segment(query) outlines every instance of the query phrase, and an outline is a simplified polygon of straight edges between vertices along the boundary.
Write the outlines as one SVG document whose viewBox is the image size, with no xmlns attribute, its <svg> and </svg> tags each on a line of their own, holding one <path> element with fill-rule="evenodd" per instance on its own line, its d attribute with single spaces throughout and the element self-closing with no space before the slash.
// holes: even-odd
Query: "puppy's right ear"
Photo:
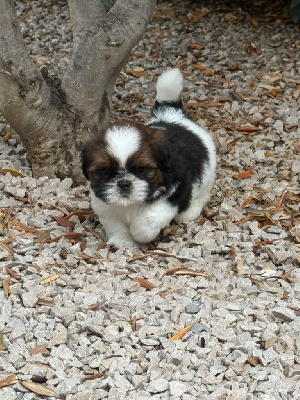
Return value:
<svg viewBox="0 0 300 400">
<path fill-rule="evenodd" d="M 87 180 L 89 180 L 88 173 L 88 167 L 89 163 L 87 151 L 86 149 L 83 149 L 81 154 L 82 166 L 82 170 L 84 175 Z"/>
</svg>

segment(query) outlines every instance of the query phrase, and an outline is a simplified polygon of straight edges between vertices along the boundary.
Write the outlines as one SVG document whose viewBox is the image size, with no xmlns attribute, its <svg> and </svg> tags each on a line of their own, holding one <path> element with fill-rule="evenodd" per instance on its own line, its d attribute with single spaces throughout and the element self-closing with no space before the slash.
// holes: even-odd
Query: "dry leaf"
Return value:
<svg viewBox="0 0 300 400">
<path fill-rule="evenodd" d="M 88 380 L 93 380 L 101 378 L 106 374 L 106 372 L 102 372 L 102 373 L 97 374 L 83 377 L 82 380 L 82 382 L 84 382 Z"/>
<path fill-rule="evenodd" d="M 251 126 L 246 125 L 244 126 L 234 128 L 239 132 L 243 133 L 247 133 L 261 131 L 262 129 L 262 128 Z"/>
<path fill-rule="evenodd" d="M 11 280 L 10 276 L 6 278 L 5 278 L 2 283 L 3 285 L 3 289 L 6 297 L 10 296 L 9 295 L 9 292 L 10 278 Z"/>
<path fill-rule="evenodd" d="M 6 265 L 6 271 L 12 278 L 16 279 L 20 279 L 21 277 L 21 275 L 20 275 L 8 267 Z"/>
<path fill-rule="evenodd" d="M 207 70 L 202 73 L 206 76 L 212 77 L 213 75 L 214 77 L 215 72 L 212 70 Z"/>
<path fill-rule="evenodd" d="M 54 301 L 41 298 L 38 298 L 38 300 L 36 304 L 41 305 L 48 306 L 50 307 L 55 306 L 55 302 Z"/>
<path fill-rule="evenodd" d="M 40 281 L 40 284 L 48 283 L 52 283 L 63 275 L 64 274 L 54 274 L 56 275 L 52 275 L 45 278 Z"/>
<path fill-rule="evenodd" d="M 133 280 L 139 283 L 141 287 L 143 287 L 147 290 L 153 290 L 151 289 L 156 288 L 156 285 L 155 285 L 147 280 L 148 279 L 140 278 L 137 277 L 132 279 L 135 279 Z"/>
<path fill-rule="evenodd" d="M 258 22 L 254 17 L 253 19 L 252 17 L 251 22 L 255 27 L 258 27 L 259 23 Z"/>
<path fill-rule="evenodd" d="M 88 310 L 93 310 L 102 305 L 106 302 L 104 301 L 100 301 L 102 302 L 99 302 L 92 304 L 88 307 Z"/>
<path fill-rule="evenodd" d="M 53 217 L 57 222 L 61 226 L 70 228 L 73 231 L 76 225 L 77 224 L 73 221 L 71 221 L 63 217 L 53 216 Z"/>
<path fill-rule="evenodd" d="M 13 221 L 9 223 L 9 225 L 14 227 L 14 229 L 18 230 L 20 232 L 24 231 L 27 232 L 34 233 L 38 231 L 38 229 L 33 227 L 31 227 L 27 225 L 26 224 L 19 221 Z"/>
<path fill-rule="evenodd" d="M 41 384 L 30 381 L 20 381 L 24 387 L 33 392 L 42 396 L 59 398 L 59 395 L 51 389 Z"/>
<path fill-rule="evenodd" d="M 5 387 L 10 386 L 18 382 L 18 377 L 15 375 L 11 375 L 9 376 L 3 380 L 0 381 L 0 389 L 4 388 Z"/>
<path fill-rule="evenodd" d="M 129 70 L 128 73 L 138 78 L 142 76 L 146 76 L 147 74 L 146 72 L 131 70 Z"/>
<path fill-rule="evenodd" d="M 0 241 L 0 248 L 1 248 L 8 252 L 12 254 L 14 253 L 13 249 L 11 249 L 8 245 L 7 247 L 6 243 Z"/>
<path fill-rule="evenodd" d="M 7 350 L 7 346 L 5 345 L 3 337 L 3 333 L 0 333 L 0 351 L 5 351 Z"/>
<path fill-rule="evenodd" d="M 179 16 L 179 19 L 185 22 L 191 23 L 195 23 L 199 21 L 202 17 L 206 16 L 210 11 L 210 10 L 204 7 L 203 6 L 201 10 L 196 12 L 192 17 L 188 17 L 185 15 Z"/>
<path fill-rule="evenodd" d="M 178 340 L 182 339 L 185 334 L 196 324 L 196 322 L 184 328 L 175 334 L 170 340 L 171 341 Z"/>
<path fill-rule="evenodd" d="M 269 153 L 270 152 L 266 152 L 263 154 L 267 157 L 277 157 L 277 154 Z"/>
<path fill-rule="evenodd" d="M 234 247 L 231 247 L 231 253 L 234 260 L 236 259 L 236 252 Z"/>
<path fill-rule="evenodd" d="M 68 255 L 68 251 L 67 251 L 66 247 L 62 247 L 59 252 L 60 257 L 64 260 L 66 259 Z"/>
<path fill-rule="evenodd" d="M 261 281 L 257 279 L 252 277 L 253 276 L 249 276 L 249 278 L 251 281 L 253 283 L 259 286 L 264 286 L 264 283 Z"/>
<path fill-rule="evenodd" d="M 12 132 L 7 132 L 3 138 L 4 141 L 6 141 L 10 140 L 13 136 Z M 2 123 L 5 123 L 6 124 L 5 120 L 4 122 L 0 122 Z"/>
<path fill-rule="evenodd" d="M 37 240 L 40 243 L 42 243 L 50 239 L 50 232 L 52 231 L 48 230 L 44 230 L 46 231 L 42 231 L 38 237 Z"/>
<path fill-rule="evenodd" d="M 193 67 L 199 70 L 207 70 L 208 67 L 196 64 L 193 64 Z"/>
<path fill-rule="evenodd" d="M 134 256 L 126 260 L 127 263 L 135 261 L 144 259 L 150 256 L 147 254 L 143 254 L 141 255 Z"/>
<path fill-rule="evenodd" d="M 256 357 L 249 357 L 248 360 L 247 360 L 250 365 L 256 367 L 259 363 L 260 365 L 260 361 L 259 358 L 255 356 Z"/>
<path fill-rule="evenodd" d="M 262 50 L 252 42 L 250 44 L 250 51 L 253 57 L 257 58 L 258 56 L 258 52 L 259 52 Z"/>
<path fill-rule="evenodd" d="M 253 175 L 255 174 L 250 170 L 246 171 L 244 171 L 240 173 L 233 176 L 233 178 L 237 179 L 239 180 L 248 179 Z"/>
<path fill-rule="evenodd" d="M 23 177 L 23 174 L 20 172 L 16 170 L 7 168 L 7 169 L 5 168 L 3 169 L 1 169 L 0 172 L 6 174 L 6 173 L 10 173 L 12 176 L 16 177 L 21 176 L 19 177 Z"/>
<path fill-rule="evenodd" d="M 264 346 L 265 349 L 267 349 L 272 346 L 277 342 L 278 338 L 276 335 L 275 337 L 273 337 L 265 341 Z"/>
<path fill-rule="evenodd" d="M 189 47 L 192 49 L 194 49 L 201 50 L 205 48 L 205 46 L 199 43 L 190 43 Z"/>
<path fill-rule="evenodd" d="M 41 345 L 39 346 L 38 346 L 30 350 L 30 354 L 32 355 L 37 354 L 42 354 L 43 356 L 47 356 L 51 353 L 49 351 L 45 346 Z"/>
<path fill-rule="evenodd" d="M 135 316 L 133 316 L 132 319 L 131 323 L 132 321 L 132 329 L 134 333 L 137 329 L 136 330 L 136 325 L 137 317 Z"/>
<path fill-rule="evenodd" d="M 175 289 L 171 290 L 166 290 L 159 292 L 159 296 L 163 298 L 165 298 L 167 295 L 176 293 L 182 290 L 183 289 Z"/>
<path fill-rule="evenodd" d="M 187 268 L 181 267 L 177 267 L 166 272 L 163 276 L 176 275 L 181 275 L 198 276 L 202 276 L 207 277 L 207 275 L 199 271 L 197 271 Z"/>
</svg>

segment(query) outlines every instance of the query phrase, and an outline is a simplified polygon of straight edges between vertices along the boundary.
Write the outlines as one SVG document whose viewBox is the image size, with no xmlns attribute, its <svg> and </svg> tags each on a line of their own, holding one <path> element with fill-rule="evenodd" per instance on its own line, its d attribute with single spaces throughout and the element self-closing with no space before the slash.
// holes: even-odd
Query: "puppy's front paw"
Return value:
<svg viewBox="0 0 300 400">
<path fill-rule="evenodd" d="M 159 234 L 160 232 L 160 228 L 150 223 L 147 224 L 143 219 L 137 218 L 132 223 L 130 227 L 130 231 L 134 239 L 138 242 L 142 243 L 146 243 L 150 242 L 156 238 Z"/>
<path fill-rule="evenodd" d="M 114 235 L 110 237 L 107 243 L 108 246 L 111 246 L 119 248 L 131 248 L 138 247 L 138 243 L 135 242 L 130 235 L 131 234 L 114 234 Z"/>
</svg>

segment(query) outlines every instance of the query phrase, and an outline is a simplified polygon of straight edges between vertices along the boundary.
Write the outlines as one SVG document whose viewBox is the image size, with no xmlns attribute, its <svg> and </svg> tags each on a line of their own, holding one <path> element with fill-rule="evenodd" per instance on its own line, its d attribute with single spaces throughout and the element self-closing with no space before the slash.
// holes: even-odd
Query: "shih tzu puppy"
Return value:
<svg viewBox="0 0 300 400">
<path fill-rule="evenodd" d="M 87 143 L 82 153 L 82 163 L 83 173 L 89 182 L 92 208 L 99 217 L 108 237 L 108 244 L 120 248 L 137 246 L 141 243 L 150 242 L 158 236 L 162 228 L 164 228 L 174 219 L 179 222 L 185 222 L 199 218 L 203 207 L 208 201 L 215 178 L 216 158 L 214 143 L 209 133 L 188 118 L 182 104 L 180 96 L 183 86 L 183 78 L 178 68 L 164 72 L 158 79 L 156 88 L 157 92 L 155 104 L 152 110 L 152 118 L 147 125 L 125 120 L 114 123 L 94 137 Z"/>
</svg>

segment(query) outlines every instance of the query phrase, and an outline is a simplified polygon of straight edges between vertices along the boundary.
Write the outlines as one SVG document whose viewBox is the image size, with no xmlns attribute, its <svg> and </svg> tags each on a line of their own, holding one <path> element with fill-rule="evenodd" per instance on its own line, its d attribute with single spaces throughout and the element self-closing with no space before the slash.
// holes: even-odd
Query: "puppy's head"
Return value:
<svg viewBox="0 0 300 400">
<path fill-rule="evenodd" d="M 82 153 L 82 166 L 85 177 L 89 180 L 91 188 L 96 196 L 106 203 L 126 206 L 152 200 L 163 192 L 163 176 L 159 167 L 158 156 L 158 146 L 163 137 L 161 132 L 145 125 L 126 121 L 121 121 L 112 125 L 107 129 L 94 137 L 87 143 Z"/>
</svg>

